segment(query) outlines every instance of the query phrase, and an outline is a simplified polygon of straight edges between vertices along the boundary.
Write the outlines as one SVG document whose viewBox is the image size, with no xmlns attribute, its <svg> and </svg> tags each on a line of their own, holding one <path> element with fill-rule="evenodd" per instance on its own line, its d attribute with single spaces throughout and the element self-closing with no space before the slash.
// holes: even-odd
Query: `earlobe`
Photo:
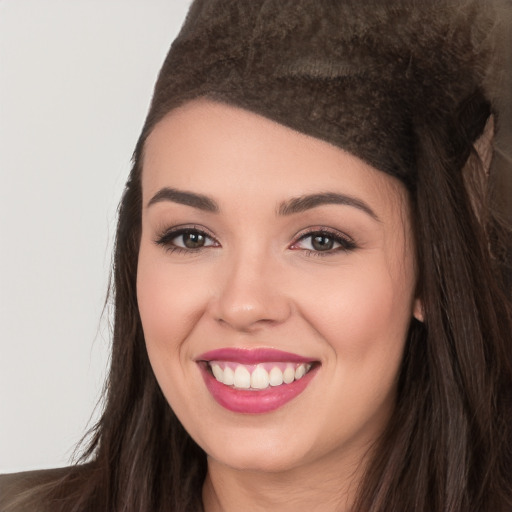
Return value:
<svg viewBox="0 0 512 512">
<path fill-rule="evenodd" d="M 489 177 L 490 167 L 492 162 L 493 152 L 493 144 L 495 132 L 495 121 L 494 116 L 492 113 L 487 120 L 483 133 L 476 141 L 474 144 L 475 149 L 481 162 L 483 168 L 485 180 Z"/>
<path fill-rule="evenodd" d="M 468 159 L 462 171 L 465 185 L 473 210 L 478 220 L 482 223 L 485 216 L 485 200 L 487 194 L 489 175 L 494 153 L 494 141 L 495 125 L 494 116 L 491 114 L 488 119 L 481 135 L 475 142 L 473 146 L 474 150 Z"/>
<path fill-rule="evenodd" d="M 421 299 L 417 298 L 414 301 L 413 314 L 414 318 L 419 321 L 423 323 L 424 321 L 424 314 L 423 305 Z"/>
</svg>

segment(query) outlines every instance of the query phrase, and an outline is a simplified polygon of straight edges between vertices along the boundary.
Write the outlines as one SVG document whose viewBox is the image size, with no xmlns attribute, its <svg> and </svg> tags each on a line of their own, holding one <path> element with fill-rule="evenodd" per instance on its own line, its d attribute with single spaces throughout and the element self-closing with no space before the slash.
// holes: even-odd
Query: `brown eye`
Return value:
<svg viewBox="0 0 512 512">
<path fill-rule="evenodd" d="M 206 242 L 206 237 L 202 233 L 196 232 L 186 232 L 181 235 L 176 239 L 182 238 L 182 243 L 185 248 L 191 249 L 195 249 L 200 248 L 205 246 Z M 176 245 L 181 245 L 180 243 Z"/>
<path fill-rule="evenodd" d="M 300 237 L 298 241 L 290 247 L 295 250 L 300 249 L 307 251 L 311 255 L 324 253 L 324 255 L 330 254 L 334 254 L 341 251 L 349 252 L 350 251 L 356 249 L 356 243 L 347 236 L 339 232 L 334 232 L 323 230 L 318 230 L 307 233 Z"/>
<path fill-rule="evenodd" d="M 166 232 L 157 239 L 155 243 L 164 247 L 171 252 L 176 251 L 192 251 L 210 247 L 218 246 L 218 243 L 210 236 L 201 230 L 192 228 L 184 228 L 182 229 L 172 229 Z"/>
<path fill-rule="evenodd" d="M 335 242 L 333 238 L 328 236 L 322 235 L 317 235 L 312 237 L 311 244 L 314 250 L 319 251 L 325 251 L 333 249 Z"/>
</svg>

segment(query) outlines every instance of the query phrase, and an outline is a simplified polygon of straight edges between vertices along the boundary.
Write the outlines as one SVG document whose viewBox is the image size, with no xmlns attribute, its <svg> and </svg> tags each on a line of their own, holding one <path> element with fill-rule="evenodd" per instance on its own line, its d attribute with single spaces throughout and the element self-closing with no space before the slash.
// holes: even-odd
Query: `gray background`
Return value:
<svg viewBox="0 0 512 512">
<path fill-rule="evenodd" d="M 102 315 L 109 274 L 117 205 L 130 167 L 131 155 L 145 115 L 158 69 L 185 16 L 190 0 L 0 0 L 0 439 L 0 472 L 67 465 L 77 442 L 97 415 L 92 413 L 99 398 L 107 364 L 110 333 L 108 310 Z"/>
</svg>

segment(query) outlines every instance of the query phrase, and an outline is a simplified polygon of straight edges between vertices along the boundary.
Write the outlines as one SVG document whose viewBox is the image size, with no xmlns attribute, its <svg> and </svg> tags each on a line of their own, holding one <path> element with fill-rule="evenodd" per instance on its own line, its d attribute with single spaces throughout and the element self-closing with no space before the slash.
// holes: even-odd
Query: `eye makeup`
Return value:
<svg viewBox="0 0 512 512">
<path fill-rule="evenodd" d="M 220 247 L 219 243 L 203 226 L 193 225 L 181 225 L 165 230 L 154 241 L 158 246 L 162 246 L 167 252 L 176 253 L 195 253 L 209 247 Z"/>
<path fill-rule="evenodd" d="M 351 237 L 337 230 L 323 226 L 316 226 L 300 232 L 288 248 L 295 251 L 303 251 L 306 256 L 327 256 L 343 252 L 349 252 L 358 248 Z M 192 225 L 181 225 L 164 230 L 154 241 L 156 245 L 161 246 L 168 252 L 177 254 L 196 253 L 205 249 L 222 247 L 219 242 L 204 226 Z"/>
<path fill-rule="evenodd" d="M 304 250 L 308 256 L 326 256 L 341 252 L 349 252 L 357 249 L 356 243 L 347 235 L 337 230 L 321 226 L 318 226 L 309 228 L 298 235 L 295 242 L 289 248 L 293 250 Z"/>
</svg>

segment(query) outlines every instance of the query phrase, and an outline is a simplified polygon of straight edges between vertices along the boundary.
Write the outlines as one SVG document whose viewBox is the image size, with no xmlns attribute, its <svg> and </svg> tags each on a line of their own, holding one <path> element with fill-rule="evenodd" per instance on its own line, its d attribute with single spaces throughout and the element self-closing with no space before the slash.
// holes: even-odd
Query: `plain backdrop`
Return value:
<svg viewBox="0 0 512 512">
<path fill-rule="evenodd" d="M 98 416 L 99 400 L 108 363 L 110 336 L 108 311 L 102 314 L 107 289 L 116 219 L 116 210 L 129 169 L 131 156 L 149 104 L 156 76 L 168 49 L 184 19 L 190 0 L 0 0 L 0 413 L 0 473 L 67 465 L 76 444 Z"/>
</svg>

